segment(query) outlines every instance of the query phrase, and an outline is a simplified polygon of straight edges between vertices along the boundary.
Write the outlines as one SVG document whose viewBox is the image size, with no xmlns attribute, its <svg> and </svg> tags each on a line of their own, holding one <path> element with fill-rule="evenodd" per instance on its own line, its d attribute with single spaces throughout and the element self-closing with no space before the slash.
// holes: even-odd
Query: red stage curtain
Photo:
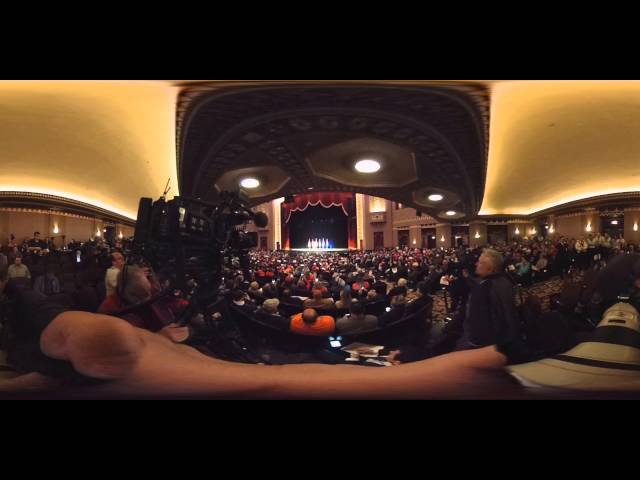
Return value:
<svg viewBox="0 0 640 480">
<path fill-rule="evenodd" d="M 353 249 L 357 248 L 356 243 L 356 223 L 355 201 L 354 194 L 349 192 L 315 192 L 313 193 L 295 195 L 293 204 L 286 204 L 282 203 L 281 216 L 282 220 L 281 224 L 282 226 L 281 235 L 283 243 L 283 248 L 286 250 L 290 249 L 289 229 L 288 225 L 292 212 L 297 211 L 304 211 L 310 206 L 315 206 L 320 205 L 325 208 L 330 208 L 334 206 L 338 206 L 342 207 L 344 213 L 348 218 L 348 248 Z"/>
</svg>

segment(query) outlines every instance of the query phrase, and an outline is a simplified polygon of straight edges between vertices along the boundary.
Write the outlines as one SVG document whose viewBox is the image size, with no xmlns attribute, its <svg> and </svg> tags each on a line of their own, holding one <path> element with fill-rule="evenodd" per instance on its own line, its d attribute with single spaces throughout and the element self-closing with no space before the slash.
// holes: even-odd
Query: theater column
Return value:
<svg viewBox="0 0 640 480">
<path fill-rule="evenodd" d="M 472 221 L 469 225 L 469 243 L 472 248 L 481 247 L 487 244 L 488 240 L 487 235 L 487 221 Z"/>
<path fill-rule="evenodd" d="M 452 238 L 451 240 L 452 232 L 452 228 L 451 224 L 436 224 L 436 243 L 437 247 L 450 248 L 452 244 Z"/>
<path fill-rule="evenodd" d="M 636 207 L 631 208 L 624 208 L 624 238 L 627 243 L 633 243 L 637 245 L 640 243 L 640 208 Z"/>
<path fill-rule="evenodd" d="M 272 201 L 271 210 L 271 220 L 269 227 L 272 233 L 271 241 L 273 246 L 272 248 L 276 250 L 278 249 L 282 249 L 283 245 L 281 235 L 281 205 L 285 199 L 282 197 Z"/>
<path fill-rule="evenodd" d="M 6 244 L 6 243 L 11 232 L 9 230 L 9 212 L 0 211 L 0 244 Z"/>
</svg>

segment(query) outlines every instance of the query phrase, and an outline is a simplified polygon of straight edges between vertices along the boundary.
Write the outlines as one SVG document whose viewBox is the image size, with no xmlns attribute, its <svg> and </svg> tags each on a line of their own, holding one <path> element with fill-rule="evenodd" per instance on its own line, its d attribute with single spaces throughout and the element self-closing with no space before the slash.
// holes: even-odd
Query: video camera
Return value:
<svg viewBox="0 0 640 480">
<path fill-rule="evenodd" d="M 268 217 L 262 212 L 254 213 L 248 207 L 249 200 L 240 192 L 221 192 L 216 203 L 210 203 L 191 198 L 178 196 L 167 202 L 165 197 L 167 191 L 155 202 L 150 198 L 140 199 L 132 250 L 134 262 L 148 261 L 161 281 L 173 290 L 180 290 L 190 296 L 190 308 L 182 314 L 182 319 L 189 320 L 189 316 L 202 312 L 217 299 L 219 286 L 222 280 L 225 256 L 239 256 L 242 269 L 249 270 L 248 250 L 257 245 L 244 230 L 238 227 L 252 221 L 260 228 L 267 227 Z"/>
</svg>

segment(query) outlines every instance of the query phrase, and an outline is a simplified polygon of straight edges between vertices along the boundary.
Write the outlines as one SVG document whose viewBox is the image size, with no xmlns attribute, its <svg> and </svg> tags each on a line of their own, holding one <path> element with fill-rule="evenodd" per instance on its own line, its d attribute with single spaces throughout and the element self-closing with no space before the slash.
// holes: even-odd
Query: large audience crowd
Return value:
<svg viewBox="0 0 640 480">
<path fill-rule="evenodd" d="M 305 252 L 250 250 L 248 266 L 238 258 L 228 258 L 219 288 L 219 301 L 212 316 L 213 324 L 233 325 L 251 323 L 293 336 L 314 337 L 346 336 L 357 340 L 378 331 L 377 339 L 385 340 L 384 331 L 394 332 L 393 327 L 405 323 L 413 328 L 431 327 L 433 295 L 443 290 L 448 317 L 457 328 L 453 340 L 443 347 L 427 335 L 414 335 L 412 345 L 408 345 L 406 336 L 400 339 L 388 337 L 388 343 L 401 351 L 414 353 L 397 358 L 418 359 L 462 348 L 475 348 L 513 339 L 519 335 L 513 286 L 527 287 L 555 276 L 565 277 L 590 269 L 600 269 L 617 256 L 639 252 L 640 248 L 604 234 L 591 234 L 581 239 L 535 237 L 479 248 L 465 246 L 432 249 L 402 247 L 365 251 L 333 252 Z M 13 237 L 0 250 L 0 266 L 7 265 L 8 282 L 12 287 L 32 291 L 68 309 L 119 316 L 135 326 L 159 333 L 177 343 L 190 338 L 193 328 L 175 322 L 189 301 L 188 292 L 174 291 L 167 297 L 164 279 L 158 279 L 149 265 L 135 265 L 130 250 L 131 242 L 96 239 L 81 243 L 73 242 L 58 250 L 34 232 L 34 237 L 18 244 Z M 480 292 L 488 287 L 486 301 L 480 301 L 482 293 L 475 293 L 475 301 L 468 301 L 474 291 Z M 500 311 L 502 326 L 496 326 L 496 311 Z M 466 332 L 462 324 L 473 324 Z"/>
</svg>

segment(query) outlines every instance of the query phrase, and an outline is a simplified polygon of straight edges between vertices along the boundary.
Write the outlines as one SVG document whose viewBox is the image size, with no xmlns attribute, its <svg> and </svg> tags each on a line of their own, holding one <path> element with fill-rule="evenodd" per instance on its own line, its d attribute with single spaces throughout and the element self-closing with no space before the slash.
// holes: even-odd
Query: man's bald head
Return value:
<svg viewBox="0 0 640 480">
<path fill-rule="evenodd" d="M 304 323 L 309 324 L 314 324 L 318 318 L 318 314 L 316 310 L 311 308 L 310 308 L 303 310 L 302 317 Z"/>
</svg>

